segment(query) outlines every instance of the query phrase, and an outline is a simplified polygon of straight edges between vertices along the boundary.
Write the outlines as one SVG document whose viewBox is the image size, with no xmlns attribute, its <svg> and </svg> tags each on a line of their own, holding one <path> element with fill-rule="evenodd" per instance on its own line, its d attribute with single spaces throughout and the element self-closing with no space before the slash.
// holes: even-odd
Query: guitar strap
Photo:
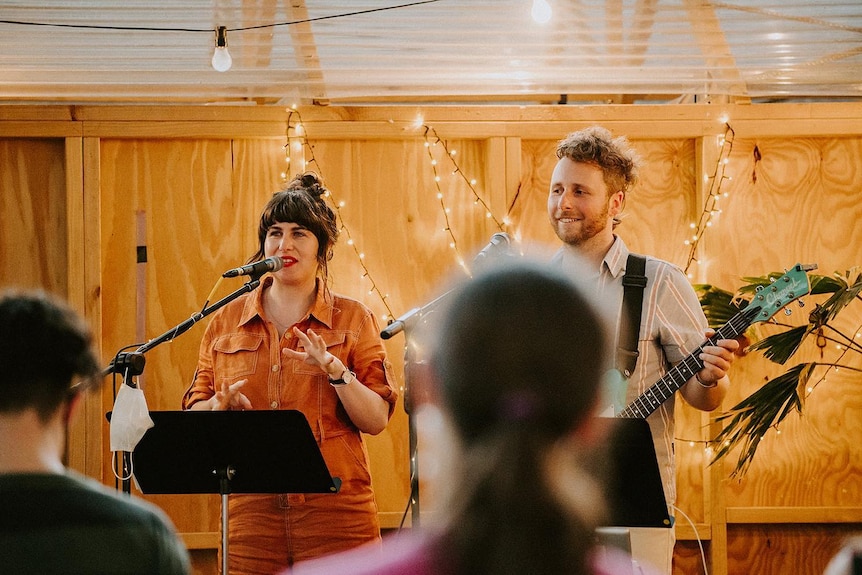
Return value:
<svg viewBox="0 0 862 575">
<path fill-rule="evenodd" d="M 624 289 L 620 323 L 620 332 L 617 345 L 616 368 L 627 378 L 631 377 L 636 366 L 639 354 L 638 347 L 638 338 L 642 313 L 643 293 L 647 283 L 645 272 L 646 257 L 630 253 L 627 259 L 626 270 L 622 282 Z"/>
</svg>

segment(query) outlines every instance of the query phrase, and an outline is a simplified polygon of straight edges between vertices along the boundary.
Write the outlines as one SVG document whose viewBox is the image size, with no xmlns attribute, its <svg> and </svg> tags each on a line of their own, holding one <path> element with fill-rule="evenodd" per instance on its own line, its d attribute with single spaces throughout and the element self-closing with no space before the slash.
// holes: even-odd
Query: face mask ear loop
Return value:
<svg viewBox="0 0 862 575">
<path fill-rule="evenodd" d="M 114 475 L 118 480 L 123 481 L 129 480 L 133 475 L 133 459 L 130 455 L 129 460 L 129 471 L 128 476 L 122 477 L 117 473 L 116 464 L 117 459 L 116 455 L 112 459 L 112 471 Z"/>
</svg>

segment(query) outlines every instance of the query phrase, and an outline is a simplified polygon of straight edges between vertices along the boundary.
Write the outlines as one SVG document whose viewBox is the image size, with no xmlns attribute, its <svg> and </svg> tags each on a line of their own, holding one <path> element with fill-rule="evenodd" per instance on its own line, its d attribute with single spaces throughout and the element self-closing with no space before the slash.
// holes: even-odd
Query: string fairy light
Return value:
<svg viewBox="0 0 862 575">
<path fill-rule="evenodd" d="M 453 148 L 451 151 L 445 140 L 441 138 L 433 127 L 423 124 L 424 132 L 424 143 L 428 156 L 436 189 L 436 193 L 445 221 L 445 226 L 444 230 L 450 238 L 450 248 L 454 250 L 458 265 L 470 276 L 470 271 L 458 248 L 458 243 L 449 219 L 450 209 L 446 206 L 445 197 L 441 185 L 441 178 L 439 170 L 439 161 L 434 157 L 433 148 L 439 145 L 453 166 L 452 175 L 457 175 L 464 181 L 472 193 L 474 205 L 481 205 L 484 210 L 485 217 L 492 220 L 499 231 L 504 231 L 504 225 L 496 218 L 486 202 L 476 190 L 476 180 L 468 177 L 461 168 L 455 158 L 457 152 Z"/>
<path fill-rule="evenodd" d="M 850 365 L 846 363 L 842 363 L 846 355 L 850 352 L 862 353 L 862 347 L 857 340 L 862 332 L 862 324 L 856 330 L 853 336 L 849 337 L 833 328 L 845 341 L 845 343 L 839 342 L 834 338 L 824 335 L 819 335 L 817 345 L 821 350 L 821 356 L 827 345 L 827 341 L 834 342 L 839 353 L 838 357 L 834 361 L 827 363 L 821 363 L 815 362 L 813 365 L 830 368 L 823 371 L 821 376 L 813 383 L 806 385 L 805 390 L 805 400 L 810 396 L 818 386 L 826 382 L 831 374 L 838 374 L 842 368 L 851 371 L 862 373 L 862 369 Z"/>
<path fill-rule="evenodd" d="M 434 142 L 430 141 L 429 136 L 430 128 L 425 126 L 424 138 L 425 140 L 424 145 L 428 155 L 433 174 L 438 200 L 444 217 L 445 225 L 444 230 L 448 235 L 450 239 L 450 247 L 455 253 L 457 263 L 469 274 L 466 264 L 458 249 L 457 240 L 452 230 L 449 215 L 450 212 L 446 205 L 444 195 L 440 184 L 441 178 L 438 172 L 438 164 L 433 154 L 432 148 L 440 142 L 439 138 Z"/>
<path fill-rule="evenodd" d="M 702 451 L 705 461 L 711 461 L 717 448 L 726 447 L 731 445 L 731 439 L 720 440 L 716 439 L 692 439 L 688 438 L 674 437 L 674 442 L 681 445 L 686 444 L 693 449 L 699 449 Z M 781 435 L 782 431 L 779 424 L 774 424 L 769 426 L 777 435 Z"/>
<path fill-rule="evenodd" d="M 689 256 L 684 270 L 690 279 L 689 270 L 692 264 L 697 261 L 697 251 L 699 244 L 708 228 L 712 226 L 712 219 L 721 213 L 718 205 L 722 195 L 721 188 L 725 180 L 731 180 L 731 176 L 726 175 L 726 171 L 732 149 L 735 132 L 727 121 L 724 121 L 725 131 L 720 140 L 719 152 L 714 171 L 711 176 L 706 176 L 710 183 L 707 195 L 705 199 L 703 208 L 697 223 L 692 222 L 690 226 L 693 231 L 691 238 L 684 241 L 685 245 L 689 246 Z M 727 193 L 723 193 L 724 197 L 727 197 Z"/>
<path fill-rule="evenodd" d="M 283 182 L 290 178 L 291 150 L 297 149 L 308 152 L 310 159 L 302 164 L 299 171 L 303 172 L 313 165 L 322 178 L 323 172 L 314 154 L 313 148 L 308 141 L 307 134 L 303 126 L 301 115 L 296 106 L 292 106 L 288 111 L 285 136 L 286 142 L 284 146 L 287 169 L 281 174 Z M 386 314 L 381 315 L 381 321 L 386 322 L 395 316 L 388 305 L 388 295 L 381 290 L 372 275 L 365 261 L 365 255 L 359 248 L 342 214 L 342 209 L 346 205 L 344 201 L 337 201 L 331 190 L 327 189 L 325 196 L 328 198 L 337 215 L 340 225 L 339 232 L 347 237 L 346 243 L 352 248 L 363 271 L 360 278 L 367 280 L 371 285 L 368 291 L 369 295 L 377 294 L 386 310 Z"/>
<path fill-rule="evenodd" d="M 429 143 L 429 132 L 434 138 L 434 143 L 440 145 L 444 151 L 454 167 L 452 174 L 460 176 L 468 186 L 474 198 L 474 203 L 482 206 L 485 211 L 485 217 L 493 220 L 496 226 L 499 231 L 504 231 L 506 223 L 498 220 L 493 214 L 489 206 L 476 190 L 476 180 L 473 178 L 468 178 L 455 160 L 457 153 L 455 150 L 450 150 L 446 141 L 439 137 L 435 129 L 429 125 L 424 125 L 425 131 L 425 141 Z"/>
<path fill-rule="evenodd" d="M 713 441 L 707 440 L 695 440 L 678 438 L 674 438 L 677 443 L 687 443 L 690 448 L 697 448 L 702 449 L 704 460 L 709 461 L 711 458 L 713 452 L 714 454 Z"/>
<path fill-rule="evenodd" d="M 496 218 L 486 202 L 476 190 L 476 180 L 467 176 L 454 158 L 458 152 L 450 149 L 446 141 L 441 138 L 433 127 L 418 122 L 417 127 L 424 128 L 424 140 L 433 173 L 437 196 L 446 221 L 446 231 L 450 239 L 450 247 L 455 251 L 458 263 L 469 274 L 466 264 L 458 249 L 457 240 L 449 221 L 450 210 L 446 204 L 441 185 L 442 178 L 439 169 L 439 163 L 433 153 L 433 148 L 439 145 L 453 166 L 452 174 L 462 178 L 472 193 L 474 205 L 480 205 L 484 210 L 484 216 L 494 222 L 498 230 L 503 231 L 506 225 Z M 286 183 L 292 176 L 293 170 L 291 155 L 295 153 L 302 156 L 298 172 L 304 172 L 313 166 L 321 177 L 323 172 L 314 154 L 314 150 L 309 142 L 298 107 L 294 105 L 287 109 L 288 115 L 286 125 L 284 151 L 285 169 L 280 174 L 282 181 Z M 372 275 L 365 261 L 365 255 L 359 248 L 342 214 L 345 202 L 337 200 L 329 189 L 326 196 L 335 210 L 340 221 L 340 232 L 347 237 L 346 243 L 351 246 L 363 271 L 361 278 L 370 282 L 369 296 L 376 293 L 379 297 L 387 312 L 381 319 L 386 321 L 394 315 L 388 304 L 388 295 L 381 290 Z M 307 151 L 308 159 L 301 153 Z"/>
</svg>

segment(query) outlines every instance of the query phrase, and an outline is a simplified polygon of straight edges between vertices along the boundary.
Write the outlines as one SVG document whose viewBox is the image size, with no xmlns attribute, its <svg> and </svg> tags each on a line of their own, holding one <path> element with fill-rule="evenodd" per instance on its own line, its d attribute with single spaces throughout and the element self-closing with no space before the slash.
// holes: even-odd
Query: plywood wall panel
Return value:
<svg viewBox="0 0 862 575">
<path fill-rule="evenodd" d="M 862 252 L 859 247 L 860 221 L 862 217 L 862 204 L 859 200 L 862 176 L 854 158 L 862 157 L 862 140 L 857 138 L 825 139 L 746 139 L 738 135 L 734 144 L 727 172 L 733 179 L 723 185 L 729 196 L 721 201 L 723 212 L 711 231 L 709 260 L 714 268 L 714 282 L 731 283 L 741 275 L 756 275 L 785 268 L 799 261 L 818 263 L 818 273 L 828 274 L 858 264 Z"/>
<path fill-rule="evenodd" d="M 695 184 L 699 175 L 695 157 L 695 148 L 693 140 L 669 140 L 647 141 L 632 140 L 632 142 L 642 159 L 639 183 L 628 197 L 620 230 L 620 234 L 627 233 L 625 237 L 631 249 L 664 259 L 684 268 L 688 254 L 688 248 L 685 243 L 691 234 L 690 223 L 697 220 L 701 208 L 695 196 Z"/>
<path fill-rule="evenodd" d="M 460 175 L 452 173 L 454 168 L 440 145 L 431 147 L 431 157 L 422 137 L 396 141 L 357 141 L 341 142 L 323 141 L 315 144 L 316 166 L 323 176 L 337 203 L 345 202 L 340 214 L 374 279 L 389 297 L 389 308 L 396 317 L 415 306 L 421 306 L 446 278 L 458 268 L 458 254 L 468 265 L 497 229 L 485 216 L 485 211 L 474 203 L 473 194 Z M 457 151 L 458 164 L 466 174 L 475 174 L 477 192 L 486 197 L 481 180 L 485 147 L 479 142 L 451 141 L 448 147 Z M 352 286 L 364 271 L 358 263 L 345 233 L 338 246 L 333 264 L 334 282 Z M 377 294 L 369 298 L 355 286 L 356 296 L 380 313 L 385 313 Z M 505 206 L 491 206 L 496 218 L 502 219 Z M 440 199 L 431 159 L 437 160 Z M 450 230 L 458 251 L 451 247 Z M 371 287 L 367 280 L 362 286 Z"/>
<path fill-rule="evenodd" d="M 104 264 L 105 334 L 114 344 L 112 349 L 156 337 L 201 310 L 209 290 L 220 276 L 221 270 L 239 259 L 243 245 L 239 236 L 241 211 L 233 200 L 230 169 L 231 161 L 229 142 L 104 140 L 102 144 L 102 165 Z M 195 325 L 195 333 L 157 347 L 148 353 L 144 387 L 151 403 L 159 409 L 179 408 L 179 398 L 192 372 L 181 373 L 181 367 L 196 350 L 194 342 L 201 334 Z M 142 240 L 146 249 L 146 263 L 137 264 L 138 222 L 144 227 Z M 136 325 L 139 291 L 145 294 L 145 325 Z M 144 283 L 138 284 L 140 272 Z"/>
<path fill-rule="evenodd" d="M 65 152 L 63 139 L 1 139 L 0 144 L 0 248 L 0 286 L 39 287 L 62 296 L 66 296 L 67 276 L 66 261 L 67 247 L 66 232 Z"/>
<path fill-rule="evenodd" d="M 710 564 L 710 546 L 709 541 L 701 542 L 703 548 L 699 545 L 697 541 L 680 541 L 678 540 L 674 548 L 673 567 L 673 573 L 689 575 L 704 575 L 704 559 L 708 567 Z"/>
<path fill-rule="evenodd" d="M 521 140 L 521 174 L 520 187 L 510 206 L 510 217 L 513 223 L 513 233 L 522 242 L 532 242 L 552 253 L 558 247 L 559 242 L 550 225 L 547 210 L 547 200 L 551 178 L 557 159 L 554 154 L 556 140 Z"/>
<path fill-rule="evenodd" d="M 839 525 L 800 525 L 766 526 L 742 525 L 729 528 L 728 541 L 728 575 L 768 574 L 821 575 L 832 556 L 837 552 L 845 538 L 853 533 L 852 529 Z"/>
<path fill-rule="evenodd" d="M 862 432 L 862 395 L 859 391 L 859 375 L 846 371 L 842 373 L 829 373 L 827 380 L 819 385 L 805 402 L 802 417 L 793 414 L 775 430 L 771 430 L 761 443 L 750 470 L 742 478 L 729 480 L 727 484 L 728 506 L 767 506 L 857 506 L 862 492 L 862 459 L 857 448 L 858 438 Z M 760 369 L 747 362 L 745 371 L 735 370 L 733 382 L 738 386 L 728 404 L 765 383 L 766 378 L 778 376 L 783 370 L 758 359 Z M 727 460 L 728 469 L 736 462 L 736 451 Z M 859 368 L 859 357 L 852 363 Z"/>
<path fill-rule="evenodd" d="M 677 524 L 690 527 L 688 522 L 703 523 L 709 520 L 708 509 L 710 494 L 706 480 L 706 471 L 710 461 L 705 442 L 708 437 L 708 432 L 704 425 L 702 413 L 689 407 L 682 400 L 677 400 L 675 412 L 676 425 L 674 453 L 677 471 L 677 500 L 675 504 L 681 511 L 674 513 Z"/>
</svg>

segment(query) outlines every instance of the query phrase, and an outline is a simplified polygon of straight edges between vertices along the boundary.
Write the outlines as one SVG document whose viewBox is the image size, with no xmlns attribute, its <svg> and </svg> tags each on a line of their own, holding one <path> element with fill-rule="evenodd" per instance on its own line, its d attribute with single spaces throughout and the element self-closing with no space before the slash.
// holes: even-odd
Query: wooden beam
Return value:
<svg viewBox="0 0 862 575">
<path fill-rule="evenodd" d="M 862 507 L 727 507 L 726 512 L 727 524 L 785 524 L 808 523 L 862 523 Z"/>
<path fill-rule="evenodd" d="M 101 175 L 100 138 L 82 138 L 82 166 L 83 244 L 77 248 L 84 250 L 83 268 L 76 272 L 83 276 L 84 301 L 83 315 L 93 329 L 94 341 L 100 344 L 103 340 L 102 333 L 102 271 L 101 266 L 103 241 L 101 235 L 102 214 L 101 209 Z M 85 458 L 85 474 L 91 477 L 102 477 L 102 458 L 110 454 L 107 441 L 105 413 L 108 409 L 103 406 L 101 392 L 88 393 L 82 419 L 86 419 L 87 432 Z M 98 356 L 104 358 L 104 350 L 97 349 Z"/>
<path fill-rule="evenodd" d="M 684 4 L 688 12 L 690 24 L 705 60 L 706 67 L 710 74 L 721 80 L 723 85 L 729 84 L 730 88 L 722 88 L 721 92 L 730 92 L 738 98 L 747 94 L 747 86 L 742 78 L 714 8 L 708 3 L 697 0 L 685 0 Z M 715 88 L 714 81 L 707 80 L 704 85 L 705 95 L 713 97 L 720 91 Z"/>
<path fill-rule="evenodd" d="M 71 307 L 83 316 L 85 312 L 86 293 L 85 278 L 82 272 L 84 268 L 84 251 L 81 246 L 86 246 L 84 228 L 84 208 L 83 143 L 81 137 L 69 137 L 65 141 L 66 227 L 65 233 L 66 255 L 66 298 Z M 85 407 L 81 412 L 85 417 L 77 417 L 71 421 L 67 438 L 68 467 L 82 473 L 86 473 L 87 446 L 87 434 L 90 428 L 86 420 L 87 404 L 85 399 Z"/>
<path fill-rule="evenodd" d="M 297 70 L 305 77 L 304 81 L 306 94 L 311 93 L 315 102 L 327 102 L 327 94 L 320 59 L 317 51 L 315 38 L 309 19 L 308 9 L 304 0 L 286 0 L 285 5 L 291 21 L 298 23 L 290 26 L 289 30 L 294 49 Z"/>
<path fill-rule="evenodd" d="M 55 138 L 78 137 L 82 135 L 82 126 L 74 121 L 66 121 L 54 120 L 44 121 L 40 120 L 20 121 L 15 120 L 6 122 L 0 117 L 0 137 L 9 138 Z"/>
<path fill-rule="evenodd" d="M 213 532 L 198 532 L 180 533 L 179 535 L 187 549 L 217 549 L 220 541 L 220 531 L 215 531 Z"/>
<path fill-rule="evenodd" d="M 270 69 L 272 64 L 273 46 L 272 40 L 274 36 L 272 28 L 263 27 L 250 30 L 238 31 L 235 35 L 241 34 L 243 38 L 243 43 L 229 43 L 229 47 L 238 45 L 239 51 L 235 57 L 238 61 L 239 66 L 244 69 Z M 277 8 L 278 0 L 265 0 L 256 2 L 242 2 L 241 9 L 243 23 L 277 22 Z M 225 4 L 225 9 L 231 11 L 235 10 L 235 4 L 230 0 L 219 0 Z"/>
<path fill-rule="evenodd" d="M 811 137 L 852 136 L 862 134 L 862 107 L 861 103 L 678 105 L 502 106 L 490 105 L 460 106 L 301 106 L 299 110 L 310 140 L 356 138 L 394 139 L 421 138 L 423 132 L 416 127 L 418 117 L 438 131 L 442 137 L 546 139 L 560 137 L 570 130 L 598 123 L 632 138 L 696 138 L 723 134 L 725 117 L 739 137 Z M 0 105 L 0 137 L 71 137 L 75 136 L 181 138 L 284 138 L 288 110 L 282 106 L 73 106 L 65 108 L 33 106 L 27 113 Z M 50 118 L 42 122 L 39 115 L 44 109 Z"/>
<path fill-rule="evenodd" d="M 677 521 L 674 526 L 676 539 L 680 541 L 705 541 L 713 539 L 713 534 L 710 524 L 698 523 L 693 525 L 683 522 Z"/>
</svg>

